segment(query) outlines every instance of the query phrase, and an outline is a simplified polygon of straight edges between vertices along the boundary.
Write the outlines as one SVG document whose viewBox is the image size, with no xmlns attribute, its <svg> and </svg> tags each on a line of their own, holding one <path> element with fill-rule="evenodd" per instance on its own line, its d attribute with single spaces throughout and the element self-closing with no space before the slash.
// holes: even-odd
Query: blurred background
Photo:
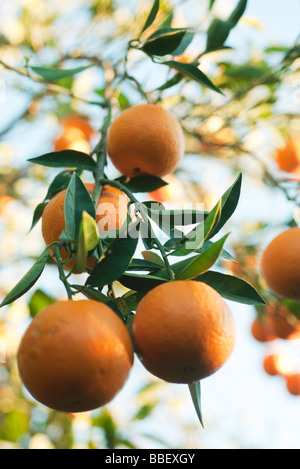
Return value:
<svg viewBox="0 0 300 469">
<path fill-rule="evenodd" d="M 300 137 L 300 89 L 299 0 L 249 0 L 246 12 L 225 43 L 233 48 L 204 55 L 201 60 L 201 68 L 224 92 L 224 97 L 187 80 L 165 90 L 158 90 L 172 75 L 166 66 L 155 64 L 142 52 L 132 51 L 128 57 L 128 71 L 133 79 L 118 83 L 128 42 L 137 36 L 152 5 L 151 1 L 93 0 L 9 0 L 0 0 L 0 300 L 28 270 L 44 248 L 39 223 L 30 231 L 34 209 L 44 198 L 56 170 L 28 164 L 27 159 L 67 147 L 88 152 L 99 139 L 105 111 L 98 103 L 113 88 L 112 101 L 115 113 L 131 105 L 146 101 L 158 102 L 176 115 L 183 125 L 186 137 L 186 156 L 163 198 L 170 204 L 183 202 L 202 203 L 209 210 L 232 183 L 240 170 L 244 175 L 241 199 L 237 210 L 226 229 L 231 232 L 227 249 L 240 263 L 224 262 L 218 268 L 243 278 L 259 288 L 275 308 L 288 310 L 298 322 L 300 306 L 281 302 L 267 291 L 259 272 L 259 258 L 263 249 L 274 236 L 288 227 L 299 225 Z M 64 289 L 58 278 L 56 266 L 49 265 L 33 290 L 11 305 L 0 310 L 0 449 L 28 448 L 32 449 L 83 448 L 300 449 L 300 397 L 291 395 L 287 388 L 284 375 L 269 376 L 264 367 L 264 358 L 272 353 L 282 357 L 281 371 L 300 372 L 300 340 L 278 339 L 262 343 L 253 334 L 253 322 L 262 311 L 250 306 L 228 302 L 237 322 L 238 338 L 234 353 L 223 369 L 202 383 L 202 406 L 205 428 L 201 428 L 186 386 L 167 384 L 150 376 L 137 361 L 126 386 L 107 408 L 86 414 L 70 415 L 53 412 L 36 403 L 21 386 L 16 367 L 15 357 L 20 338 L 31 318 L 55 299 L 66 297 Z M 173 58 L 183 63 L 192 61 L 205 47 L 207 29 L 215 16 L 225 20 L 238 2 L 231 0 L 214 1 L 171 0 L 162 2 L 158 22 L 178 27 L 193 27 L 198 33 L 183 55 Z M 68 68 L 93 65 L 80 73 L 54 81 L 40 78 L 30 67 L 50 66 L 54 64 Z M 109 166 L 108 171 L 114 177 L 114 169 Z M 162 195 L 148 194 L 156 200 Z"/>
</svg>

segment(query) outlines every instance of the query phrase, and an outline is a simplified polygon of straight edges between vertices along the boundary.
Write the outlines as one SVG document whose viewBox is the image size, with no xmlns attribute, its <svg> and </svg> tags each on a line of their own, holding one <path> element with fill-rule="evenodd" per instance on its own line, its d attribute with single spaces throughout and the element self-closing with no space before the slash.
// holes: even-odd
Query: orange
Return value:
<svg viewBox="0 0 300 469">
<path fill-rule="evenodd" d="M 79 116 L 73 115 L 69 115 L 62 119 L 60 122 L 62 129 L 62 135 L 57 137 L 54 143 L 54 147 L 55 151 L 59 151 L 69 149 L 80 151 L 86 153 L 90 153 L 90 146 L 89 142 L 95 133 L 95 131 L 87 120 Z"/>
<path fill-rule="evenodd" d="M 265 321 L 273 335 L 280 339 L 287 340 L 295 340 L 300 339 L 300 322 L 295 315 L 290 312 L 289 309 L 281 305 L 274 306 L 272 305 L 267 305 L 265 313 Z"/>
<path fill-rule="evenodd" d="M 147 174 L 159 177 L 163 177 L 174 172 L 184 155 L 185 147 L 184 135 L 181 126 L 175 116 L 168 111 L 157 105 L 151 104 L 140 104 L 142 105 L 133 106 L 122 112 L 112 123 L 109 128 L 107 136 L 107 144 L 108 154 L 113 164 L 121 174 L 131 177 Z"/>
<path fill-rule="evenodd" d="M 176 281 L 163 284 L 150 291 L 139 303 L 132 325 L 133 335 L 141 361 L 145 368 L 155 376 L 168 382 L 177 383 L 192 383 L 204 379 L 219 370 L 229 358 L 234 348 L 236 336 L 235 322 L 230 310 L 223 298 L 211 287 L 201 282 L 193 281 Z"/>
<path fill-rule="evenodd" d="M 283 171 L 288 173 L 292 173 L 296 171 L 300 166 L 300 136 L 294 138 L 290 137 L 287 141 L 284 147 L 278 148 L 275 155 L 275 159 L 277 163 L 279 168 Z"/>
<path fill-rule="evenodd" d="M 128 199 L 126 195 L 119 190 L 106 185 L 102 190 L 98 203 L 96 211 L 96 218 L 99 234 L 109 231 L 119 230 L 126 220 Z M 65 216 L 64 207 L 67 190 L 63 190 L 53 197 L 45 207 L 42 217 L 42 235 L 47 246 L 55 241 L 59 241 L 61 235 L 65 228 Z M 69 254 L 65 248 L 61 248 L 60 253 L 63 262 L 69 258 Z M 76 261 L 72 259 L 63 266 L 67 270 L 72 270 Z M 95 186 L 95 184 L 84 184 L 92 196 Z M 97 262 L 93 257 L 88 260 L 88 267 L 93 268 Z"/>
<path fill-rule="evenodd" d="M 260 319 L 256 318 L 253 322 L 251 328 L 251 333 L 254 339 L 259 342 L 262 343 L 270 342 L 275 340 L 277 338 L 271 334 L 269 329 L 267 327 L 263 319 Z"/>
<path fill-rule="evenodd" d="M 160 188 L 154 191 L 149 194 L 153 200 L 160 203 L 171 202 L 182 202 L 185 195 L 185 191 L 184 187 L 182 183 L 175 175 L 172 174 L 165 177 L 163 180 L 169 184 Z"/>
<path fill-rule="evenodd" d="M 125 384 L 131 369 L 134 357 L 133 345 L 126 327 L 120 318 L 107 306 L 99 302 L 88 300 L 70 301 L 59 301 L 46 308 L 33 319 L 22 339 L 17 354 L 18 367 L 21 379 L 26 388 L 35 399 L 49 408 L 64 412 L 83 412 L 92 410 L 105 405 L 112 400 Z"/>
<path fill-rule="evenodd" d="M 261 260 L 261 272 L 264 279 L 271 291 L 280 297 L 296 301 L 300 301 L 300 228 L 296 227 L 297 228 L 290 228 L 273 239 L 263 252 Z"/>
<path fill-rule="evenodd" d="M 281 354 L 272 354 L 265 357 L 263 364 L 264 371 L 269 375 L 271 376 L 284 375 L 289 371 L 290 367 L 290 365 L 287 359 Z"/>
<path fill-rule="evenodd" d="M 286 383 L 287 389 L 290 394 L 294 396 L 300 396 L 300 374 L 292 374 L 286 376 Z"/>
</svg>

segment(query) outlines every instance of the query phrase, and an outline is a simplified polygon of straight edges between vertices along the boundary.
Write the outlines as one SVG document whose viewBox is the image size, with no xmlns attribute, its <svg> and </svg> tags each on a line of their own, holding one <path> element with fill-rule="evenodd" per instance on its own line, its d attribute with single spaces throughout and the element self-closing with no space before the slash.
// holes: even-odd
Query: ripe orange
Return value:
<svg viewBox="0 0 300 469">
<path fill-rule="evenodd" d="M 296 301 L 300 301 L 300 228 L 296 227 L 297 228 L 291 228 L 280 234 L 274 239 L 271 242 L 264 251 L 261 260 L 261 272 L 264 279 L 271 291 L 280 297 Z"/>
<path fill-rule="evenodd" d="M 281 305 L 276 306 L 272 305 L 267 305 L 265 313 L 265 321 L 268 327 L 272 334 L 278 338 L 285 340 L 295 340 L 300 339 L 300 320 L 285 307 Z"/>
<path fill-rule="evenodd" d="M 251 328 L 251 333 L 254 339 L 259 342 L 262 343 L 270 342 L 275 340 L 277 338 L 271 334 L 269 329 L 266 325 L 264 320 L 256 318 L 253 322 Z"/>
<path fill-rule="evenodd" d="M 128 199 L 126 195 L 119 190 L 106 185 L 102 190 L 98 203 L 96 211 L 96 218 L 99 234 L 109 231 L 119 230 L 126 220 Z M 55 241 L 59 241 L 61 235 L 65 228 L 65 218 L 64 205 L 67 190 L 63 190 L 53 197 L 45 207 L 42 217 L 42 235 L 47 246 Z M 62 260 L 65 261 L 69 258 L 69 254 L 65 248 L 61 248 L 60 252 Z M 67 263 L 63 265 L 66 270 L 72 270 L 76 261 L 72 259 Z M 95 184 L 84 184 L 92 196 L 95 186 Z M 93 268 L 97 261 L 91 257 L 88 261 L 88 267 Z"/>
<path fill-rule="evenodd" d="M 288 173 L 292 173 L 296 171 L 300 166 L 300 136 L 294 138 L 290 137 L 287 141 L 284 147 L 278 148 L 275 154 L 275 159 L 278 165 L 281 170 Z"/>
<path fill-rule="evenodd" d="M 113 164 L 121 174 L 131 177 L 147 174 L 162 177 L 174 172 L 183 156 L 184 156 L 185 146 L 184 135 L 181 127 L 177 119 L 169 112 L 157 105 L 151 104 L 140 104 L 142 105 L 133 106 L 122 112 L 112 123 L 109 128 L 107 136 L 107 144 L 108 154 Z"/>
<path fill-rule="evenodd" d="M 223 299 L 214 289 L 203 283 L 195 281 L 174 281 L 159 286 L 147 293 L 138 305 L 132 326 L 133 335 L 141 361 L 147 370 L 154 375 L 166 381 L 176 383 L 192 383 L 210 376 L 222 367 L 231 355 L 235 344 L 236 333 L 234 320 L 229 308 Z"/>
<path fill-rule="evenodd" d="M 58 301 L 46 308 L 33 319 L 22 339 L 17 354 L 18 367 L 21 379 L 30 394 L 38 401 L 48 407 L 63 412 L 83 412 L 92 410 L 105 405 L 112 400 L 125 384 L 132 366 L 134 357 L 133 345 L 128 332 L 123 322 L 110 308 L 103 304 L 92 300 L 72 301 Z"/>
<path fill-rule="evenodd" d="M 80 151 L 86 153 L 90 153 L 90 141 L 92 137 L 95 133 L 95 131 L 87 120 L 79 116 L 73 115 L 69 115 L 62 119 L 60 122 L 62 129 L 62 135 L 57 137 L 54 143 L 54 147 L 55 151 L 59 151 L 69 149 Z"/>
<path fill-rule="evenodd" d="M 182 183 L 174 174 L 170 174 L 163 179 L 169 184 L 160 188 L 154 191 L 149 194 L 151 198 L 157 202 L 161 203 L 172 202 L 182 202 L 185 195 L 185 191 L 184 187 Z"/>
<path fill-rule="evenodd" d="M 290 394 L 294 396 L 300 396 L 300 374 L 292 374 L 286 376 L 286 383 L 287 389 Z"/>
<path fill-rule="evenodd" d="M 290 368 L 291 368 L 289 362 L 285 356 L 281 354 L 272 354 L 265 357 L 263 364 L 264 371 L 269 375 L 271 376 L 275 376 L 280 375 L 285 376 L 285 374 L 289 372 Z"/>
</svg>

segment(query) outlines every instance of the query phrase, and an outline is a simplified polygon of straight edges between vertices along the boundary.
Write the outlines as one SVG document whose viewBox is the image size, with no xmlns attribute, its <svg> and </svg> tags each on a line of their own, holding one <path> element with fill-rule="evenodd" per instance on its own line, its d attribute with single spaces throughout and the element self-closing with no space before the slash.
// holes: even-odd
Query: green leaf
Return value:
<svg viewBox="0 0 300 469">
<path fill-rule="evenodd" d="M 220 256 L 223 250 L 223 247 L 229 235 L 223 236 L 223 238 L 209 246 L 203 253 L 193 258 L 178 264 L 172 265 L 172 269 L 175 274 L 177 280 L 185 280 L 192 279 L 208 271 L 216 262 Z M 182 264 L 182 268 L 180 268 L 180 264 Z"/>
<path fill-rule="evenodd" d="M 190 63 L 184 63 L 173 61 L 168 61 L 163 63 L 170 67 L 175 69 L 182 74 L 187 77 L 199 83 L 203 86 L 208 88 L 218 93 L 223 94 L 223 92 L 213 84 L 211 80 L 198 68 L 198 63 L 194 64 Z"/>
<path fill-rule="evenodd" d="M 88 213 L 91 217 L 96 218 L 96 213 L 95 206 L 88 191 L 80 178 L 77 173 L 73 173 L 72 177 L 67 190 L 65 201 L 65 222 L 66 230 L 71 239 L 76 240 L 78 239 L 79 231 L 82 219 L 82 215 L 84 211 Z"/>
<path fill-rule="evenodd" d="M 62 69 L 46 67 L 31 67 L 31 68 L 35 73 L 43 78 L 43 79 L 53 81 L 59 80 L 66 77 L 71 77 L 79 73 L 84 71 L 93 66 L 93 63 L 91 66 L 91 64 L 87 66 L 84 66 L 72 69 Z"/>
<path fill-rule="evenodd" d="M 32 223 L 29 231 L 30 231 L 34 228 L 41 218 L 44 210 L 47 204 L 46 202 L 43 202 L 39 204 L 38 205 L 35 209 L 33 216 Z"/>
<path fill-rule="evenodd" d="M 50 296 L 40 289 L 37 289 L 33 294 L 28 304 L 30 315 L 33 319 L 36 315 L 47 307 L 55 302 L 56 302 L 56 298 Z"/>
<path fill-rule="evenodd" d="M 83 273 L 86 269 L 86 263 L 89 253 L 95 249 L 98 244 L 99 240 L 99 235 L 96 220 L 92 217 L 85 211 L 82 214 L 82 218 L 79 233 L 77 253 L 75 266 L 73 270 L 74 273 Z"/>
<path fill-rule="evenodd" d="M 153 23 L 156 17 L 159 10 L 160 5 L 160 1 L 158 0 L 154 0 L 154 2 L 151 10 L 146 21 L 141 33 L 142 33 L 148 29 Z"/>
<path fill-rule="evenodd" d="M 162 56 L 170 54 L 176 55 L 173 53 L 180 47 L 187 32 L 187 29 L 176 29 L 166 28 L 158 31 L 153 35 L 145 41 L 141 48 L 142 51 L 151 56 Z M 188 38 L 189 42 L 191 42 L 190 35 Z"/>
<path fill-rule="evenodd" d="M 234 28 L 237 24 L 243 15 L 246 9 L 247 5 L 247 0 L 240 0 L 237 6 L 229 17 L 228 22 L 231 26 L 231 28 Z"/>
<path fill-rule="evenodd" d="M 55 177 L 51 183 L 48 189 L 47 196 L 46 194 L 45 200 L 50 200 L 57 194 L 67 188 L 71 179 L 73 172 L 68 170 L 66 170 L 61 172 L 57 175 Z"/>
<path fill-rule="evenodd" d="M 87 280 L 87 285 L 96 286 L 100 288 L 113 282 L 119 279 L 128 267 L 135 253 L 139 239 L 140 222 L 138 221 L 131 224 L 128 228 L 123 226 L 119 233 L 119 237 L 114 240 L 105 256 L 96 266 Z M 124 231 L 128 229 L 128 233 Z"/>
<path fill-rule="evenodd" d="M 165 266 L 165 264 L 163 260 L 158 254 L 150 251 L 144 251 L 140 254 L 142 254 L 143 258 L 149 262 L 153 263 L 159 266 L 164 268 Z"/>
<path fill-rule="evenodd" d="M 189 46 L 193 40 L 195 35 L 193 31 L 187 31 L 182 40 L 180 44 L 172 53 L 173 56 L 178 56 L 182 55 Z"/>
<path fill-rule="evenodd" d="M 229 35 L 231 30 L 231 25 L 227 22 L 223 21 L 219 18 L 215 18 L 212 22 L 208 30 L 207 35 L 206 52 L 218 50 L 219 48 L 223 46 Z"/>
<path fill-rule="evenodd" d="M 82 285 L 72 285 L 75 287 L 85 296 L 89 299 L 91 300 L 98 301 L 102 303 L 106 304 L 110 302 L 110 298 L 105 295 L 95 288 L 86 286 L 86 284 L 83 288 Z"/>
<path fill-rule="evenodd" d="M 202 416 L 201 401 L 201 383 L 200 381 L 196 383 L 189 384 L 189 389 L 196 412 L 200 422 L 203 428 L 204 428 L 203 415 Z"/>
<path fill-rule="evenodd" d="M 163 276 L 163 271 L 160 271 L 162 276 L 158 276 L 151 274 L 147 275 L 143 275 L 131 273 L 127 273 L 123 275 L 119 278 L 119 282 L 124 286 L 132 290 L 139 292 L 146 292 L 168 281 L 166 271 L 164 273 L 165 275 Z"/>
<path fill-rule="evenodd" d="M 50 250 L 48 246 L 43 253 L 21 280 L 17 284 L 8 294 L 1 303 L 0 307 L 10 304 L 22 296 L 30 290 L 37 281 L 41 275 L 44 269 L 50 254 Z"/>
<path fill-rule="evenodd" d="M 90 171 L 94 171 L 97 166 L 95 161 L 88 155 L 84 153 L 78 151 L 72 150 L 64 150 L 57 152 L 53 152 L 37 157 L 27 160 L 31 163 L 42 165 L 47 167 L 60 168 L 64 168 L 68 167 L 73 168 L 78 168 L 84 170 Z"/>
<path fill-rule="evenodd" d="M 235 211 L 239 202 L 241 192 L 242 180 L 242 174 L 239 175 L 233 184 L 223 195 L 221 201 L 221 216 L 219 221 L 208 237 L 208 239 L 214 237 L 223 227 L 226 223 L 231 217 Z"/>
<path fill-rule="evenodd" d="M 213 10 L 212 9 L 216 0 L 210 0 L 209 6 L 209 10 Z"/>
<path fill-rule="evenodd" d="M 247 5 L 247 0 L 240 0 L 237 6 L 231 14 L 227 21 L 224 21 L 216 17 L 212 22 L 208 30 L 207 35 L 206 52 L 211 51 L 219 50 L 223 46 L 227 39 L 231 31 L 237 24 L 244 13 Z"/>
<path fill-rule="evenodd" d="M 255 288 L 245 281 L 236 277 L 221 273 L 219 272 L 211 271 L 202 275 L 195 279 L 195 280 L 203 282 L 209 285 L 221 294 L 224 298 L 234 302 L 250 305 L 264 305 L 265 301 L 255 289 Z"/>
<path fill-rule="evenodd" d="M 199 223 L 196 228 L 195 228 L 186 235 L 179 246 L 175 250 L 172 255 L 180 256 L 184 256 L 194 252 L 199 249 L 202 245 L 209 237 L 215 228 L 219 223 L 221 217 L 222 203 L 222 198 L 205 219 L 205 220 Z"/>
<path fill-rule="evenodd" d="M 155 176 L 145 175 L 132 178 L 127 182 L 124 182 L 123 185 L 127 188 L 133 193 L 145 193 L 155 191 L 155 190 L 168 185 L 168 183 L 159 178 Z"/>
<path fill-rule="evenodd" d="M 149 261 L 142 259 L 132 259 L 131 263 L 130 264 L 127 269 L 127 270 L 134 271 L 150 271 L 161 270 L 162 265 Z"/>
<path fill-rule="evenodd" d="M 223 258 L 234 262 L 237 263 L 237 262 L 233 256 L 227 250 L 223 249 L 221 255 Z M 199 250 L 196 251 L 199 253 L 203 253 L 207 248 L 213 244 L 213 242 L 208 240 L 204 242 L 202 246 Z"/>
<path fill-rule="evenodd" d="M 176 73 L 175 75 L 164 84 L 157 88 L 156 91 L 163 91 L 175 86 L 180 83 L 183 79 L 183 75 L 180 73 Z"/>
</svg>

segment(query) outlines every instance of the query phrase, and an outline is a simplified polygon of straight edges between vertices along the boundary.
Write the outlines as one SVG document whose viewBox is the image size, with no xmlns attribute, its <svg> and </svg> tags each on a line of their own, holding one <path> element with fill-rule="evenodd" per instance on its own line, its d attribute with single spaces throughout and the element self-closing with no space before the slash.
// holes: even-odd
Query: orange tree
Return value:
<svg viewBox="0 0 300 469">
<path fill-rule="evenodd" d="M 149 12 L 138 9 L 136 21 L 116 28 L 113 38 L 116 42 L 121 39 L 122 46 L 113 58 L 89 54 L 83 44 L 82 49 L 60 54 L 54 65 L 38 65 L 26 57 L 24 68 L 12 65 L 4 58 L 0 59 L 1 66 L 22 79 L 31 80 L 34 92 L 30 104 L 20 118 L 38 120 L 40 109 L 51 95 L 69 100 L 68 104 L 58 99 L 52 104 L 54 112 L 59 118 L 72 114 L 72 103 L 77 102 L 101 111 L 94 116 L 99 137 L 90 153 L 76 150 L 84 140 L 90 145 L 94 133 L 86 134 L 82 126 L 64 140 L 65 149 L 29 159 L 28 171 L 43 167 L 57 171 L 48 183 L 46 196 L 34 210 L 31 229 L 35 229 L 54 199 L 65 190 L 63 222 L 58 239 L 53 239 L 23 278 L 3 297 L 2 307 L 13 303 L 32 289 L 41 276 L 47 264 L 54 259 L 69 300 L 76 300 L 76 294 L 104 304 L 115 312 L 127 328 L 134 343 L 134 319 L 143 299 L 157 287 L 178 281 L 204 283 L 225 299 L 255 306 L 259 315 L 265 310 L 265 298 L 272 301 L 273 296 L 265 287 L 262 295 L 258 292 L 262 287 L 256 269 L 249 268 L 249 272 L 225 273 L 218 267 L 226 261 L 236 262 L 226 248 L 228 233 L 222 234 L 238 206 L 242 187 L 243 159 L 246 155 L 258 162 L 253 175 L 262 179 L 266 185 L 278 188 L 291 202 L 297 202 L 299 183 L 293 165 L 293 175 L 271 170 L 273 162 L 258 161 L 257 155 L 244 141 L 245 135 L 252 130 L 258 120 L 272 125 L 273 107 L 283 78 L 295 71 L 295 63 L 299 55 L 299 44 L 290 47 L 274 47 L 264 51 L 265 56 L 281 54 L 277 67 L 270 66 L 267 59 L 248 59 L 242 64 L 227 60 L 210 59 L 218 71 L 211 77 L 201 69 L 203 60 L 231 50 L 228 38 L 245 13 L 248 1 L 240 0 L 224 20 L 213 14 L 217 2 L 211 1 L 205 14 L 210 23 L 205 31 L 198 27 L 174 26 L 176 6 L 155 0 Z M 185 134 L 185 153 L 208 154 L 228 164 L 232 170 L 232 184 L 219 200 L 208 210 L 188 209 L 171 209 L 147 199 L 146 195 L 166 186 L 164 176 L 177 170 L 184 153 L 181 131 Z M 127 220 L 120 228 L 99 232 L 97 209 L 105 188 L 110 186 L 126 196 Z M 76 77 L 92 69 L 98 69 L 104 75 L 103 86 L 90 88 L 92 98 L 79 95 L 76 90 Z M 162 71 L 163 81 L 149 91 L 134 70 L 145 63 L 154 76 L 156 69 Z M 163 131 L 165 120 L 151 117 L 146 106 L 160 110 L 168 107 L 177 118 L 174 132 Z M 114 2 L 96 2 L 88 6 L 94 18 L 104 20 L 117 12 Z M 193 381 L 188 384 L 199 420 L 203 423 L 201 404 L 201 381 Z M 22 46 L 40 61 L 40 52 L 47 44 L 39 44 L 33 34 L 30 45 L 25 40 Z M 144 110 L 133 126 L 128 124 L 127 113 L 135 109 L 135 104 L 142 105 Z M 17 196 L 11 193 L 10 181 L 21 177 L 17 170 L 3 177 L 8 195 Z M 243 248 L 253 256 L 258 250 L 247 241 L 236 248 L 237 256 Z M 204 40 L 203 47 L 191 48 L 199 34 Z M 282 115 L 281 131 L 287 135 L 290 129 Z M 83 283 L 74 282 L 72 273 L 85 275 Z M 120 296 L 116 294 L 115 281 L 127 290 Z M 110 178 L 111 164 L 122 173 Z M 189 88 L 200 95 L 196 101 L 190 97 Z M 285 302 L 292 312 L 297 314 L 297 305 Z M 69 137 L 79 141 L 79 145 L 69 145 Z M 3 136 L 13 128 L 13 123 L 3 130 Z M 290 113 L 290 121 L 297 123 L 297 116 Z M 287 221 L 287 227 L 296 225 L 295 219 Z M 92 181 L 93 191 L 87 190 L 86 183 Z M 128 87 L 137 93 L 132 100 Z M 46 296 L 44 305 L 55 300 Z M 252 97 L 253 90 L 265 91 Z M 115 125 L 122 118 L 121 130 Z M 82 111 L 80 118 L 89 121 Z M 245 117 L 243 110 L 248 107 L 249 111 Z M 139 255 L 141 244 L 143 252 Z"/>
</svg>

